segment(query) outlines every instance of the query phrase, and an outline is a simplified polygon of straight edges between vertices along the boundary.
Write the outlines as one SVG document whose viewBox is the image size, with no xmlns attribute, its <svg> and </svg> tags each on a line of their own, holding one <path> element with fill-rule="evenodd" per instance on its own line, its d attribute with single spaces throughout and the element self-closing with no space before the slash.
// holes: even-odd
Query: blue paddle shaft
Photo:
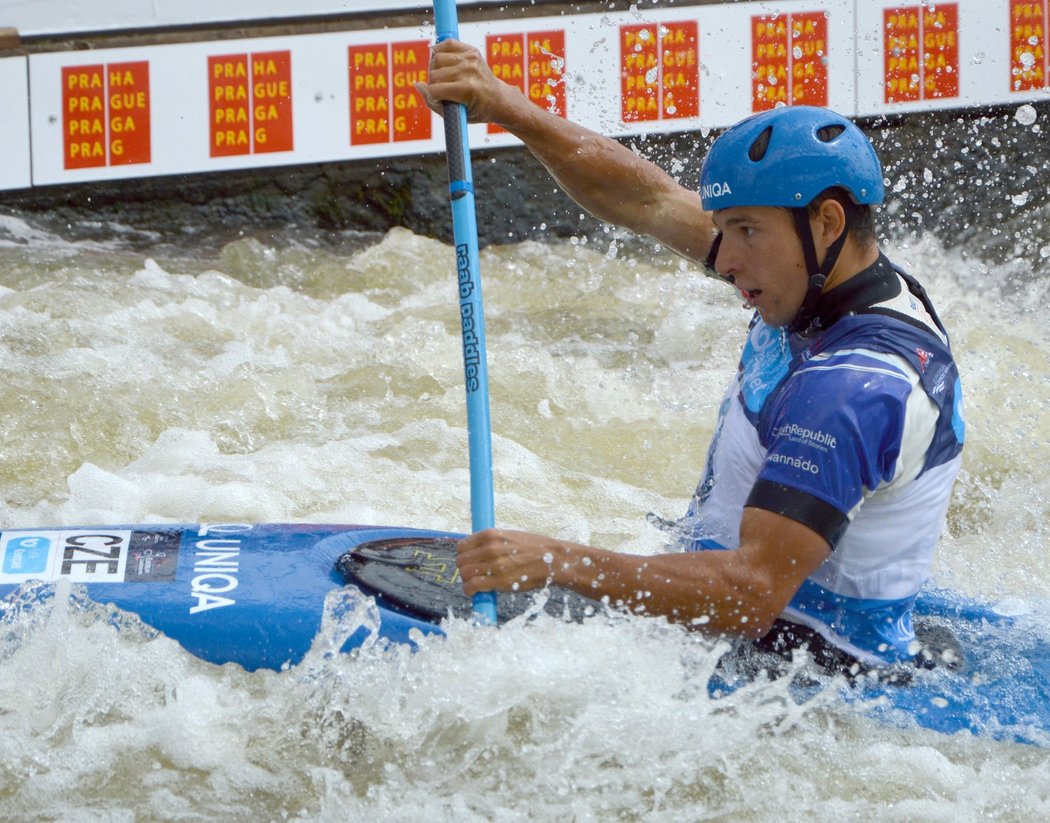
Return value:
<svg viewBox="0 0 1050 823">
<path fill-rule="evenodd" d="M 444 103 L 444 124 L 457 272 L 465 377 L 471 494 L 472 532 L 495 526 L 487 360 L 475 205 L 465 107 L 457 103 Z M 458 22 L 454 0 L 434 0 L 437 40 L 458 39 Z M 473 598 L 473 611 L 477 622 L 494 625 L 497 619 L 495 592 L 477 593 Z"/>
</svg>

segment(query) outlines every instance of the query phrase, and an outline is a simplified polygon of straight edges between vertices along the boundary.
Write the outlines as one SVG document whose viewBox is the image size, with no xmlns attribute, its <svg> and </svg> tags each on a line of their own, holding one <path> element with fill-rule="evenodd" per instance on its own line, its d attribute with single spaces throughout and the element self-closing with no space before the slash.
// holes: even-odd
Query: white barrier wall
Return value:
<svg viewBox="0 0 1050 823">
<path fill-rule="evenodd" d="M 0 121 L 0 190 L 23 188 L 31 186 L 29 114 L 27 89 L 28 85 L 28 67 L 25 58 L 0 58 L 0 112 L 4 113 Z"/>
<path fill-rule="evenodd" d="M 193 26 L 234 22 L 249 23 L 253 21 L 363 14 L 411 9 L 430 10 L 430 3 L 417 0 L 255 0 L 248 4 L 240 0 L 0 0 L 0 27 L 14 27 L 24 37 L 64 35 L 87 32 L 141 30 L 160 27 Z M 471 5 L 496 3 L 504 0 L 470 0 Z"/>
<path fill-rule="evenodd" d="M 856 116 L 1049 100 L 1046 26 L 1050 0 L 967 0 L 929 5 L 871 0 L 787 0 L 507 20 L 461 25 L 461 38 L 483 50 L 497 75 L 522 89 L 539 105 L 609 134 L 622 135 L 718 128 L 773 105 L 814 104 Z M 425 108 L 413 84 L 425 79 L 432 28 L 420 27 L 39 54 L 0 61 L 4 110 L 15 114 L 0 127 L 5 159 L 0 188 L 356 159 L 441 151 L 444 145 L 440 119 Z M 478 148 L 516 144 L 513 137 L 483 124 L 471 127 L 471 145 Z M 27 135 L 31 135 L 32 167 L 28 172 Z M 25 99 L 27 61 L 31 107 Z"/>
</svg>

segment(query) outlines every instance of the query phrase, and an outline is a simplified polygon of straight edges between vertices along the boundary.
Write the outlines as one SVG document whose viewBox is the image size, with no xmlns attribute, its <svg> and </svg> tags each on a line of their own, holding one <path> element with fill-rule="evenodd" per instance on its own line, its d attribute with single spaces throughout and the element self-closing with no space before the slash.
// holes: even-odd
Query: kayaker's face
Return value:
<svg viewBox="0 0 1050 823">
<path fill-rule="evenodd" d="M 786 326 L 795 318 L 805 296 L 808 280 L 801 244 L 790 213 L 786 209 L 769 207 L 731 207 L 714 212 L 713 220 L 723 234 L 715 263 L 716 270 L 725 277 L 730 277 L 747 304 L 757 310 L 767 324 L 776 327 Z"/>
</svg>

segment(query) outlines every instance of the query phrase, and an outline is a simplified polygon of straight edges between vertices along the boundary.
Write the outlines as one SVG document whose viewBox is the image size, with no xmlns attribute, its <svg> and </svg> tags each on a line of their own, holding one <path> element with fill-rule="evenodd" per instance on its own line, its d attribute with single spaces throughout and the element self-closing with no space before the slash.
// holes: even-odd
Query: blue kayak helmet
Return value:
<svg viewBox="0 0 1050 823">
<path fill-rule="evenodd" d="M 884 190 L 882 167 L 869 140 L 854 123 L 830 110 L 817 107 L 800 106 L 778 108 L 751 116 L 731 127 L 715 140 L 705 158 L 700 173 L 701 207 L 710 211 L 741 206 L 785 207 L 791 210 L 802 244 L 810 279 L 807 296 L 789 330 L 800 333 L 812 329 L 816 304 L 826 279 L 838 257 L 853 221 L 853 210 L 847 210 L 847 228 L 826 255 L 822 266 L 818 266 L 806 207 L 823 192 L 833 187 L 845 190 L 856 205 L 874 205 L 883 202 Z M 708 261 L 712 264 L 717 246 Z"/>
<path fill-rule="evenodd" d="M 800 106 L 778 108 L 752 116 L 731 127 L 715 140 L 702 165 L 700 176 L 700 192 L 703 209 L 711 211 L 737 206 L 805 207 L 822 192 L 831 187 L 844 188 L 857 204 L 870 205 L 881 203 L 884 196 L 883 173 L 877 156 L 867 137 L 849 120 L 827 109 Z"/>
</svg>

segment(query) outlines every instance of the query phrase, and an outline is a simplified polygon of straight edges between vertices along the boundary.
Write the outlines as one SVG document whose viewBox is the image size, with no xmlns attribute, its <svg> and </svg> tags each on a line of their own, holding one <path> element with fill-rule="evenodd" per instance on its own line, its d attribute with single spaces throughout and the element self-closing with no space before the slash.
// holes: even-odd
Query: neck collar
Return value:
<svg viewBox="0 0 1050 823">
<path fill-rule="evenodd" d="M 845 316 L 868 308 L 891 299 L 901 292 L 901 283 L 892 264 L 885 255 L 880 252 L 877 258 L 872 264 L 829 291 L 819 295 L 814 310 L 812 327 L 818 330 L 826 328 Z"/>
</svg>

